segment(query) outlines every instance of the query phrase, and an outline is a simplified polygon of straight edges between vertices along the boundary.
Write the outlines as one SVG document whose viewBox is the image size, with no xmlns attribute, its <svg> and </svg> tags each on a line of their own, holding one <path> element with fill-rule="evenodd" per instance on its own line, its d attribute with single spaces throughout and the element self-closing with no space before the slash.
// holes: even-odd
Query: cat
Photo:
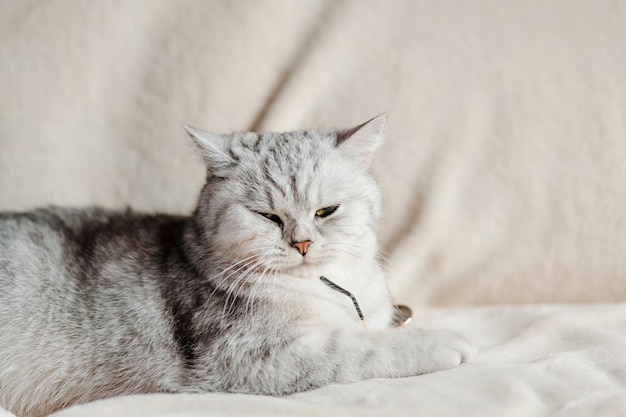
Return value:
<svg viewBox="0 0 626 417">
<path fill-rule="evenodd" d="M 377 262 L 377 243 L 373 228 L 381 213 L 381 196 L 370 169 L 370 159 L 383 140 L 384 115 L 347 130 L 304 130 L 281 133 L 236 133 L 220 135 L 185 126 L 208 169 L 196 210 L 189 216 L 155 215 L 95 208 L 81 209 L 46 208 L 22 213 L 0 213 L 0 404 L 20 416 L 38 417 L 71 405 L 123 394 L 162 392 L 173 393 L 227 392 L 282 395 L 335 383 L 344 383 L 378 377 L 405 377 L 452 368 L 471 359 L 476 350 L 465 338 L 452 332 L 422 330 L 411 325 L 392 328 L 394 309 L 381 266 Z M 364 320 L 359 317 L 350 298 L 320 280 L 321 276 L 353 295 Z"/>
</svg>

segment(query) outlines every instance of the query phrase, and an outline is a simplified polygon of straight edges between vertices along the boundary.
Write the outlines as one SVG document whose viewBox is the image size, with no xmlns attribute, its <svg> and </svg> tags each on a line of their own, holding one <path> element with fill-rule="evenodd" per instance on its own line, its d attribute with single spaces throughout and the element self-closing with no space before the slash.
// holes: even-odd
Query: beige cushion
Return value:
<svg viewBox="0 0 626 417">
<path fill-rule="evenodd" d="M 95 3 L 72 0 L 61 2 L 6 2 L 0 9 L 0 209 L 24 209 L 47 204 L 127 206 L 143 210 L 189 211 L 204 177 L 177 122 L 181 121 L 215 131 L 355 125 L 381 112 L 388 112 L 387 142 L 373 163 L 385 195 L 385 218 L 379 229 L 383 251 L 390 261 L 392 289 L 398 300 L 414 304 L 457 305 L 492 303 L 624 300 L 626 290 L 626 9 L 619 1 L 573 2 L 568 0 L 508 2 L 494 0 L 418 2 L 414 1 L 272 1 L 202 2 L 169 0 Z"/>
</svg>

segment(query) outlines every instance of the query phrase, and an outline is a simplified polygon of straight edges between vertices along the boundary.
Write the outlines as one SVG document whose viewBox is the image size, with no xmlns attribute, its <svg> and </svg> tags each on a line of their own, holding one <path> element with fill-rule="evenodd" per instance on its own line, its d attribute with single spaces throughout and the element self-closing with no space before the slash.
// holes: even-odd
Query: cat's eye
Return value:
<svg viewBox="0 0 626 417">
<path fill-rule="evenodd" d="M 339 206 L 338 205 L 335 205 L 327 207 L 317 210 L 315 214 L 317 218 L 324 218 L 331 215 L 332 214 L 337 210 Z"/>
<path fill-rule="evenodd" d="M 284 224 L 281 218 L 277 215 L 270 213 L 265 213 L 259 212 L 260 215 L 270 220 L 276 224 L 280 226 L 284 226 L 282 225 Z"/>
</svg>

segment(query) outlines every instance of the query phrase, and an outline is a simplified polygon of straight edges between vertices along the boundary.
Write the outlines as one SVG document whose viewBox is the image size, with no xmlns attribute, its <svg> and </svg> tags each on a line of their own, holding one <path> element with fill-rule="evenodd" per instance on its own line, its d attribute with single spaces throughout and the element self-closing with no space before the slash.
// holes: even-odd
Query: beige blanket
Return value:
<svg viewBox="0 0 626 417">
<path fill-rule="evenodd" d="M 467 307 L 427 314 L 427 325 L 460 328 L 484 349 L 477 362 L 449 372 L 397 381 L 370 381 L 348 386 L 333 386 L 283 399 L 214 395 L 195 397 L 147 396 L 90 404 L 83 415 L 172 415 L 177 412 L 247 415 L 383 414 L 396 415 L 505 415 L 595 415 L 626 407 L 625 322 L 626 262 L 626 5 L 620 0 L 472 0 L 411 1 L 143 0 L 108 2 L 0 0 L 0 210 L 24 209 L 44 205 L 99 205 L 176 212 L 192 208 L 204 175 L 177 123 L 181 121 L 214 131 L 264 130 L 353 125 L 388 111 L 387 142 L 373 163 L 385 195 L 385 217 L 379 228 L 382 248 L 389 262 L 391 288 L 397 300 L 414 306 Z M 552 309 L 537 303 L 607 302 Z M 519 310 L 513 307 L 467 308 L 483 304 L 530 304 Z"/>
<path fill-rule="evenodd" d="M 227 394 L 131 396 L 102 401 L 67 409 L 54 415 L 60 417 L 177 417 L 241 416 L 258 417 L 293 416 L 317 417 L 321 416 L 458 417 L 478 416 L 483 417 L 521 416 L 596 417 L 626 415 L 626 304 L 577 307 L 566 306 L 498 307 L 432 311 L 419 318 L 418 323 L 425 327 L 443 327 L 459 330 L 476 342 L 480 351 L 475 361 L 450 371 L 403 379 L 389 380 L 371 380 L 353 384 L 330 386 L 282 398 Z"/>
</svg>

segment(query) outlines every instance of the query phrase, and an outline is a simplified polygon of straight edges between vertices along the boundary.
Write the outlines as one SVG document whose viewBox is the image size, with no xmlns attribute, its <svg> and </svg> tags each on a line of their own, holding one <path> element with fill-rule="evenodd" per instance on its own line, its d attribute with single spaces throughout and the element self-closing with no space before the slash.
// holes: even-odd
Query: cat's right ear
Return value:
<svg viewBox="0 0 626 417">
<path fill-rule="evenodd" d="M 215 173 L 220 170 L 228 168 L 234 164 L 234 162 L 227 153 L 227 139 L 220 135 L 204 131 L 182 123 L 181 126 L 193 140 L 197 148 L 199 155 L 202 157 L 210 172 Z"/>
<path fill-rule="evenodd" d="M 359 161 L 364 167 L 369 167 L 372 156 L 374 152 L 383 142 L 383 131 L 386 120 L 386 114 L 382 114 L 354 128 L 338 132 L 337 137 L 337 145 L 340 151 L 349 158 Z"/>
</svg>

